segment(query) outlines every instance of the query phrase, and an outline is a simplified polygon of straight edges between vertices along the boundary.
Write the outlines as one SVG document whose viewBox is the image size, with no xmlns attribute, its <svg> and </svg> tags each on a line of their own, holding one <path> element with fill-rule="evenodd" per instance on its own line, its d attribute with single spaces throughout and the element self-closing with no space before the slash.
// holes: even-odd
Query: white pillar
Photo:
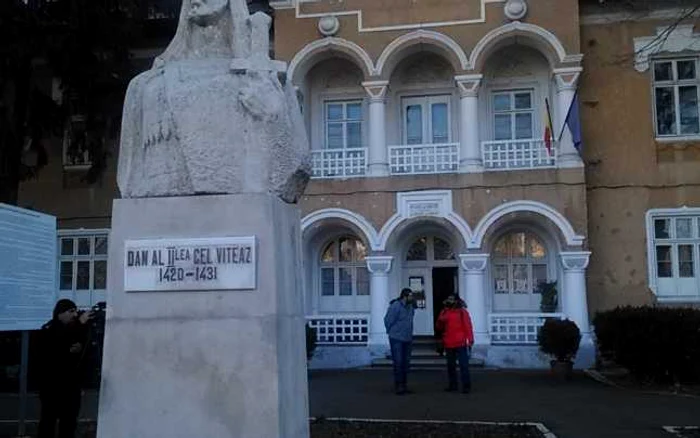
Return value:
<svg viewBox="0 0 700 438">
<path fill-rule="evenodd" d="M 590 338 L 590 327 L 587 303 L 586 282 L 585 275 L 591 253 L 586 251 L 579 251 L 575 252 L 564 252 L 560 253 L 561 258 L 564 269 L 563 289 L 560 293 L 563 297 L 563 311 L 569 319 L 576 323 L 580 330 L 583 338 Z"/>
<path fill-rule="evenodd" d="M 488 320 L 486 301 L 486 289 L 484 286 L 484 280 L 489 254 L 460 254 L 460 263 L 465 276 L 465 280 L 466 294 L 464 294 L 473 325 L 475 340 L 475 345 L 489 345 Z"/>
<path fill-rule="evenodd" d="M 459 142 L 460 172 L 483 172 L 483 167 L 479 131 L 478 92 L 483 75 L 480 74 L 455 76 L 455 78 L 460 94 Z"/>
<path fill-rule="evenodd" d="M 554 126 L 554 141 L 558 140 L 561 133 L 561 139 L 558 144 L 558 167 L 582 167 L 583 163 L 578 151 L 575 149 L 570 130 L 564 124 L 576 91 L 577 84 L 582 68 L 579 67 L 566 68 L 556 69 L 553 71 L 556 84 L 557 97 L 556 114 L 556 122 Z"/>
<path fill-rule="evenodd" d="M 369 345 L 383 348 L 388 347 L 389 343 L 384 324 L 383 319 L 389 304 L 389 273 L 391 269 L 393 256 L 370 256 L 366 258 L 368 270 L 370 271 L 370 291 L 371 305 L 370 316 L 369 339 Z"/>
<path fill-rule="evenodd" d="M 388 154 L 386 142 L 385 120 L 386 94 L 388 87 L 388 81 L 371 81 L 362 83 L 369 97 L 369 113 L 368 126 L 369 130 L 368 173 L 369 176 L 389 176 Z"/>
</svg>

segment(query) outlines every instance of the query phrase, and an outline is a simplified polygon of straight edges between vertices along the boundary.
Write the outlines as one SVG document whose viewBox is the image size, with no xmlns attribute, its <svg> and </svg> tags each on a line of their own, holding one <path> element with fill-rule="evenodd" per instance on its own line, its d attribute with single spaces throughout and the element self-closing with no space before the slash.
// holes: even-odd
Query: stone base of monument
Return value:
<svg viewBox="0 0 700 438">
<path fill-rule="evenodd" d="M 97 434 L 98 438 L 179 438 L 206 437 L 305 438 L 309 436 L 307 382 L 302 291 L 300 285 L 300 224 L 298 206 L 286 204 L 272 195 L 226 195 L 115 200 L 110 240 L 107 320 Z"/>
</svg>

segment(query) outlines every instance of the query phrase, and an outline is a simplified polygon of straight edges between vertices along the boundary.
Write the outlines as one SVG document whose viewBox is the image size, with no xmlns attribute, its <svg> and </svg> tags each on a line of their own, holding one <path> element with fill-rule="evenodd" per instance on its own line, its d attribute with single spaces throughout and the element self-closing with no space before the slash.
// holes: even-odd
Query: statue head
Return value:
<svg viewBox="0 0 700 438">
<path fill-rule="evenodd" d="M 226 42 L 227 50 L 232 58 L 247 57 L 250 45 L 250 31 L 248 7 L 246 0 L 183 0 L 176 34 L 164 52 L 156 58 L 155 65 L 157 66 L 171 61 L 189 58 L 199 51 L 197 44 L 192 42 L 191 37 L 193 33 L 205 28 L 221 35 Z"/>
<path fill-rule="evenodd" d="M 187 10 L 187 18 L 192 22 L 200 26 L 209 26 L 217 23 L 222 18 L 228 7 L 229 0 L 190 0 L 189 10 Z"/>
</svg>

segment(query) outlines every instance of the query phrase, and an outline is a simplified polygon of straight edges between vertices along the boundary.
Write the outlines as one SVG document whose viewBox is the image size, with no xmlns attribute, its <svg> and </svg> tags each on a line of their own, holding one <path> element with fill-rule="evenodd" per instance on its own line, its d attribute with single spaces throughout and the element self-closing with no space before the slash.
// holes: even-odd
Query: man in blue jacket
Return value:
<svg viewBox="0 0 700 438">
<path fill-rule="evenodd" d="M 405 287 L 401 292 L 399 298 L 393 300 L 390 305 L 384 318 L 385 327 L 389 338 L 393 363 L 395 388 L 396 394 L 401 395 L 411 392 L 407 390 L 407 375 L 410 364 L 410 359 L 413 335 L 413 319 L 415 311 L 415 304 L 411 289 Z"/>
</svg>

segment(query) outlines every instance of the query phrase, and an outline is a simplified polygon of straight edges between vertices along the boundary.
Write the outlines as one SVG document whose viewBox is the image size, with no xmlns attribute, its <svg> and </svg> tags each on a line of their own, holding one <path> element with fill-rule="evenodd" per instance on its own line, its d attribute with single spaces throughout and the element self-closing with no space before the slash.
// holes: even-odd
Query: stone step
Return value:
<svg viewBox="0 0 700 438">
<path fill-rule="evenodd" d="M 424 369 L 444 369 L 446 366 L 446 359 L 436 355 L 432 357 L 411 357 L 411 368 Z M 392 369 L 393 365 L 391 358 L 383 358 L 381 359 L 375 359 L 370 366 L 373 368 Z M 473 357 L 470 360 L 470 368 L 480 368 L 484 367 L 484 360 Z"/>
</svg>

